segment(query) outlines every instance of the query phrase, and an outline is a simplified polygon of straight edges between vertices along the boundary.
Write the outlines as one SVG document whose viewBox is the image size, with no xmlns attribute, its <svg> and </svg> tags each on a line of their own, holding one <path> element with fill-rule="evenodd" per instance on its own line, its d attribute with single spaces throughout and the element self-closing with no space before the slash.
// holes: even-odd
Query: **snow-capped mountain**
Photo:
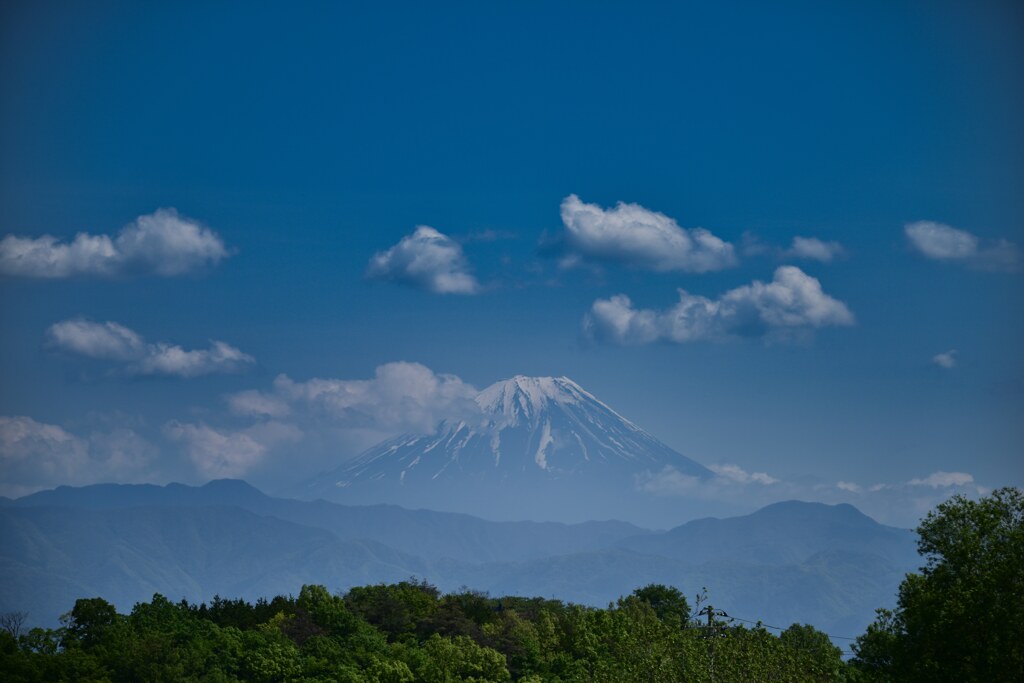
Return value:
<svg viewBox="0 0 1024 683">
<path fill-rule="evenodd" d="M 603 505 L 586 513 L 610 518 L 615 498 L 632 497 L 639 479 L 663 472 L 667 466 L 679 474 L 699 480 L 714 476 L 706 468 L 668 447 L 566 377 L 515 377 L 484 388 L 475 399 L 480 411 L 476 419 L 442 422 L 433 435 L 407 434 L 378 444 L 353 460 L 312 480 L 302 494 L 353 503 L 385 502 L 463 511 L 486 516 L 575 519 L 595 501 Z M 549 515 L 541 510 L 571 510 L 570 514 Z"/>
</svg>

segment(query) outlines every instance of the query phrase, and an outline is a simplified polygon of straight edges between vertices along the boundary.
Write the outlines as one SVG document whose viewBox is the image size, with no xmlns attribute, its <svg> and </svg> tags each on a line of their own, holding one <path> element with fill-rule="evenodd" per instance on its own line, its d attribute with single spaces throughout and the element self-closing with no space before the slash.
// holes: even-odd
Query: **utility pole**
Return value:
<svg viewBox="0 0 1024 683">
<path fill-rule="evenodd" d="M 713 621 L 715 616 L 729 617 L 724 610 L 715 610 L 710 603 L 697 614 L 707 616 L 707 635 L 705 636 L 708 640 L 709 676 L 710 683 L 714 683 L 715 677 L 715 670 L 714 665 L 715 661 L 714 642 L 717 635 L 717 627 Z"/>
</svg>

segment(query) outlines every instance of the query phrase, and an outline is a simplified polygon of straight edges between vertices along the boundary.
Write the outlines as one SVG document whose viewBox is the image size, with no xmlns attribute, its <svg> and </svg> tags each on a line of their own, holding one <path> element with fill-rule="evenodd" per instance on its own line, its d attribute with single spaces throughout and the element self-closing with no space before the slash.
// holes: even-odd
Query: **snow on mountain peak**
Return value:
<svg viewBox="0 0 1024 683">
<path fill-rule="evenodd" d="M 588 402 L 595 402 L 606 408 L 603 404 L 568 377 L 532 377 L 518 375 L 512 378 L 497 382 L 480 392 L 476 400 L 481 409 L 484 413 L 503 417 L 507 420 L 514 421 L 521 416 L 532 420 L 543 413 L 549 404 L 564 404 L 581 405 Z"/>
<path fill-rule="evenodd" d="M 408 434 L 385 441 L 333 471 L 322 474 L 311 486 L 321 491 L 350 490 L 358 484 L 374 490 L 395 486 L 397 491 L 419 491 L 426 497 L 448 485 L 486 497 L 517 488 L 574 481 L 577 485 L 631 489 L 638 475 L 662 472 L 668 466 L 689 477 L 703 478 L 713 476 L 706 468 L 675 451 L 623 417 L 567 377 L 531 377 L 519 375 L 488 386 L 475 397 L 483 420 L 444 421 L 433 434 Z"/>
</svg>

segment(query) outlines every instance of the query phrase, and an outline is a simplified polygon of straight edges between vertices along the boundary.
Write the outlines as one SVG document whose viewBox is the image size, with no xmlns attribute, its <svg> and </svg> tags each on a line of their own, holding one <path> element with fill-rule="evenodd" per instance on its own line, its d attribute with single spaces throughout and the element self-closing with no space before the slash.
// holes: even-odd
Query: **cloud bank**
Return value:
<svg viewBox="0 0 1024 683">
<path fill-rule="evenodd" d="M 164 426 L 163 432 L 166 438 L 181 445 L 198 472 L 208 479 L 240 477 L 261 464 L 269 449 L 282 443 L 299 441 L 304 434 L 294 426 L 276 422 L 254 425 L 242 430 L 217 429 L 203 424 L 191 424 L 172 421 Z"/>
<path fill-rule="evenodd" d="M 937 366 L 946 369 L 953 369 L 956 365 L 956 357 L 957 352 L 954 348 L 945 352 L 937 354 L 932 358 L 932 363 Z"/>
<path fill-rule="evenodd" d="M 215 233 L 192 220 L 182 217 L 172 208 L 162 208 L 151 214 L 141 216 L 125 227 L 115 237 L 79 233 L 68 243 L 47 234 L 37 238 L 7 235 L 0 242 L 0 275 L 39 278 L 100 277 L 139 275 L 175 276 L 215 264 L 228 256 L 229 252 L 221 238 Z"/>
<path fill-rule="evenodd" d="M 376 253 L 370 260 L 366 273 L 367 278 L 393 281 L 440 294 L 477 294 L 480 290 L 480 285 L 471 272 L 461 246 L 449 237 L 428 226 L 419 226 L 412 234 L 405 237 L 397 244 L 385 251 Z"/>
<path fill-rule="evenodd" d="M 455 376 L 437 373 L 419 363 L 393 362 L 379 366 L 371 379 L 314 378 L 299 382 L 283 374 L 278 376 L 269 390 L 248 390 L 227 395 L 224 399 L 235 422 L 242 421 L 248 424 L 242 429 L 170 423 L 164 429 L 165 436 L 180 443 L 199 472 L 207 476 L 237 476 L 254 469 L 267 472 L 284 464 L 283 457 L 288 456 L 289 477 L 300 471 L 311 475 L 388 438 L 404 433 L 432 434 L 443 420 L 461 420 L 473 422 L 482 418 L 475 398 L 479 390 Z M 302 440 L 301 449 L 285 451 L 276 448 L 279 444 Z"/>
<path fill-rule="evenodd" d="M 315 378 L 299 383 L 282 374 L 275 379 L 273 392 L 246 391 L 226 397 L 234 414 L 252 417 L 278 417 L 298 410 L 343 426 L 394 434 L 407 431 L 432 432 L 440 421 L 447 419 L 471 419 L 480 413 L 475 400 L 478 390 L 454 375 L 439 374 L 418 363 L 392 362 L 377 367 L 373 379 L 327 379 Z"/>
<path fill-rule="evenodd" d="M 561 206 L 561 217 L 565 230 L 561 237 L 561 246 L 564 252 L 562 262 L 563 266 L 570 266 L 580 261 L 591 261 L 623 264 L 658 271 L 681 271 L 698 273 L 720 270 L 734 266 L 737 262 L 733 246 L 703 228 L 683 229 L 670 217 L 635 204 L 619 203 L 614 208 L 606 210 L 595 204 L 586 204 L 574 194 L 563 199 Z"/>
<path fill-rule="evenodd" d="M 115 322 L 97 323 L 82 319 L 72 319 L 53 324 L 46 332 L 50 347 L 69 353 L 89 358 L 120 363 L 129 375 L 159 375 L 189 378 L 212 374 L 237 372 L 254 363 L 254 358 L 234 347 L 221 341 L 212 341 L 208 349 L 186 350 L 179 346 L 162 342 L 148 343 L 134 331 Z"/>
<path fill-rule="evenodd" d="M 955 263 L 982 270 L 1009 271 L 1018 270 L 1020 262 L 1019 250 L 1016 245 L 1004 239 L 983 241 L 970 232 L 932 221 L 919 221 L 905 225 L 905 234 L 912 247 L 926 258 L 949 263 Z"/>
<path fill-rule="evenodd" d="M 106 432 L 98 432 L 85 437 L 77 436 L 56 425 L 39 422 L 27 416 L 0 416 L 0 495 L 19 496 L 59 484 L 84 485 L 102 482 L 128 482 L 145 480 L 157 455 L 156 449 L 133 430 L 121 428 Z"/>
<path fill-rule="evenodd" d="M 595 301 L 583 322 L 585 332 L 594 340 L 621 345 L 638 345 L 661 341 L 683 343 L 705 340 L 721 340 L 732 337 L 755 337 L 832 326 L 848 326 L 854 324 L 854 316 L 844 303 L 824 293 L 819 281 L 793 266 L 784 266 L 776 269 L 772 283 L 757 282 L 728 291 L 714 300 L 678 289 L 679 302 L 673 307 L 664 311 L 637 309 L 625 294 Z"/>
</svg>

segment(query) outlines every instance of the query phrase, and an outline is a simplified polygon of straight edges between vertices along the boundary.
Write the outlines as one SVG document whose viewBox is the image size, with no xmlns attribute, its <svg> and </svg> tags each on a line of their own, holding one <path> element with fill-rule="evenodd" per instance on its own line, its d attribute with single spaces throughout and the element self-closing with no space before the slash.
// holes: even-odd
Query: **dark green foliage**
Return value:
<svg viewBox="0 0 1024 683">
<path fill-rule="evenodd" d="M 1005 487 L 975 502 L 958 496 L 937 507 L 919 525 L 919 551 L 927 561 L 919 574 L 909 574 L 900 587 L 897 610 L 880 610 L 876 621 L 858 641 L 856 665 L 865 680 L 927 681 L 931 682 L 1024 681 L 1024 491 Z"/>
<path fill-rule="evenodd" d="M 723 628 L 710 641 L 703 629 L 688 627 L 689 604 L 677 589 L 656 585 L 645 586 L 606 610 L 592 609 L 539 598 L 493 597 L 467 590 L 443 596 L 427 583 L 414 580 L 352 589 L 345 596 L 333 594 L 321 586 L 303 586 L 297 598 L 283 597 L 253 602 L 215 598 L 211 604 L 174 603 L 159 595 L 122 616 L 101 598 L 79 600 L 65 617 L 62 628 L 50 631 L 36 629 L 17 637 L 0 630 L 0 679 L 7 681 L 203 681 L 394 683 L 582 682 L 679 681 L 741 681 L 840 681 L 844 666 L 823 635 L 808 627 L 795 626 L 778 638 L 761 629 Z"/>
<path fill-rule="evenodd" d="M 685 625 L 690 617 L 690 609 L 686 597 L 676 587 L 657 584 L 652 584 L 637 589 L 632 593 L 631 597 L 649 605 L 661 621 L 677 625 Z"/>
<path fill-rule="evenodd" d="M 426 582 L 404 581 L 393 585 L 380 584 L 372 586 L 352 588 L 347 594 L 344 601 L 348 608 L 371 624 L 387 634 L 391 641 L 413 633 L 417 624 L 433 615 L 437 609 L 439 593 L 435 587 Z"/>
</svg>

